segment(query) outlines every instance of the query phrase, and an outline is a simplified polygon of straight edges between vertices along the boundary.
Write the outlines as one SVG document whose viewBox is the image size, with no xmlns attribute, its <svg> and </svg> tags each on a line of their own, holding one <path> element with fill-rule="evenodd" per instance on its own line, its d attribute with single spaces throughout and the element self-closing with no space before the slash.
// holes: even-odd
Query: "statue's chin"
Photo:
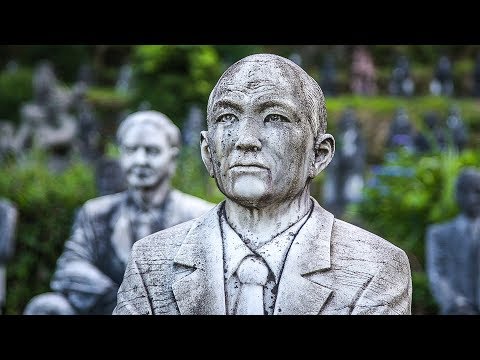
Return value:
<svg viewBox="0 0 480 360">
<path fill-rule="evenodd" d="M 257 176 L 243 175 L 234 180 L 232 185 L 232 189 L 231 198 L 238 201 L 240 203 L 248 204 L 252 205 L 256 203 L 266 195 L 267 191 L 267 185 L 264 180 L 260 179 Z"/>
</svg>

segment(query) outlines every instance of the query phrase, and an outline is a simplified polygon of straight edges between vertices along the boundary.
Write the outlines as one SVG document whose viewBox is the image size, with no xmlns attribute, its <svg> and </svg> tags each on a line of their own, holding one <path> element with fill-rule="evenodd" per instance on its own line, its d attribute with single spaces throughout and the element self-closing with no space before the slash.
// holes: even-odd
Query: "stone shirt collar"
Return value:
<svg viewBox="0 0 480 360">
<path fill-rule="evenodd" d="M 313 208 L 313 202 L 311 208 L 304 217 L 277 235 L 271 240 L 260 247 L 254 252 L 248 248 L 238 235 L 228 223 L 225 214 L 225 210 L 220 211 L 220 223 L 222 231 L 222 236 L 224 251 L 224 259 L 225 279 L 227 280 L 233 275 L 244 258 L 249 255 L 258 255 L 262 257 L 268 265 L 275 278 L 275 283 L 278 283 L 286 256 L 292 242 L 302 227 L 309 218 Z"/>
</svg>

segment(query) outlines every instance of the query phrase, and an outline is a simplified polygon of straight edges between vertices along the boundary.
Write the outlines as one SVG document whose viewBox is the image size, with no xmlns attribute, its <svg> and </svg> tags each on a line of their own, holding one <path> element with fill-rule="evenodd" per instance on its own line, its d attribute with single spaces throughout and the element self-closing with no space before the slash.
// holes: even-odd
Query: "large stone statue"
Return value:
<svg viewBox="0 0 480 360">
<path fill-rule="evenodd" d="M 468 167 L 460 173 L 456 185 L 456 197 L 461 213 L 452 220 L 439 224 L 430 225 L 427 229 L 426 236 L 426 249 L 427 271 L 430 287 L 433 295 L 440 308 L 440 314 L 480 314 L 480 182 L 480 171 Z"/>
<path fill-rule="evenodd" d="M 24 314 L 71 314 L 111 314 L 116 302 L 117 290 L 122 280 L 131 247 L 134 242 L 150 234 L 197 217 L 213 207 L 213 204 L 171 188 L 170 179 L 174 172 L 180 145 L 180 131 L 164 114 L 154 111 L 142 111 L 131 114 L 121 124 L 117 132 L 117 137 L 120 147 L 120 163 L 126 175 L 128 186 L 126 191 L 101 197 L 87 201 L 80 209 L 77 214 L 70 239 L 66 242 L 64 251 L 58 260 L 56 270 L 51 281 L 51 289 L 55 292 L 36 296 L 26 307 Z"/>
<path fill-rule="evenodd" d="M 310 196 L 310 183 L 330 162 L 334 153 L 334 138 L 326 132 L 326 112 L 324 96 L 318 84 L 300 67 L 288 59 L 273 54 L 256 54 L 238 61 L 226 70 L 211 92 L 207 108 L 207 131 L 202 131 L 201 154 L 208 171 L 227 198 L 200 218 L 151 235 L 133 246 L 122 284 L 119 289 L 115 314 L 370 314 L 411 314 L 411 278 L 409 262 L 405 252 L 380 237 L 360 228 L 335 218 Z"/>
</svg>

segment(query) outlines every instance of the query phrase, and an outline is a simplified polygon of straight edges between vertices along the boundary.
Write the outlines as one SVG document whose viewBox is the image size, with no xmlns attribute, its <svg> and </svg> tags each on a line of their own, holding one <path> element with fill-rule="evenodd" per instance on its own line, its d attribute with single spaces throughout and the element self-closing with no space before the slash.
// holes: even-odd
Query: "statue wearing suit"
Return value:
<svg viewBox="0 0 480 360">
<path fill-rule="evenodd" d="M 69 240 L 66 243 L 63 252 L 57 261 L 57 266 L 51 282 L 52 293 L 39 295 L 30 301 L 25 310 L 24 314 L 111 314 L 116 304 L 117 290 L 122 280 L 132 245 L 138 240 L 150 234 L 198 217 L 215 205 L 170 187 L 169 181 L 174 172 L 176 156 L 180 145 L 180 134 L 178 128 L 164 115 L 155 111 L 136 112 L 126 118 L 119 127 L 117 135 L 120 146 L 120 162 L 125 173 L 128 184 L 128 191 L 103 196 L 87 201 L 78 211 Z"/>
<path fill-rule="evenodd" d="M 456 197 L 461 213 L 452 220 L 439 224 L 430 225 L 427 229 L 426 240 L 427 272 L 431 291 L 440 309 L 440 314 L 480 314 L 480 232 L 480 171 L 470 168 L 462 171 L 457 180 L 456 187 Z"/>
<path fill-rule="evenodd" d="M 113 314 L 223 314 L 232 315 L 259 314 L 263 315 L 302 314 L 410 314 L 412 288 L 409 262 L 405 252 L 376 235 L 340 220 L 324 209 L 310 195 L 310 181 L 331 162 L 335 147 L 334 138 L 326 132 L 326 112 L 324 96 L 318 84 L 302 69 L 290 60 L 272 54 L 257 54 L 242 59 L 226 70 L 210 94 L 207 110 L 208 131 L 201 132 L 201 154 L 207 169 L 226 199 L 201 217 L 153 234 L 134 244 L 118 294 L 116 307 Z"/>
</svg>

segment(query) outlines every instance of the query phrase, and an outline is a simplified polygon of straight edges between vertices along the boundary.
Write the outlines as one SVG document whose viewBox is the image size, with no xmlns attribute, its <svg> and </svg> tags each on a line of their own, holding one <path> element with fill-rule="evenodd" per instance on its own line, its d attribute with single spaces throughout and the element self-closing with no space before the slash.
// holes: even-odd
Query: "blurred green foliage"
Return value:
<svg viewBox="0 0 480 360">
<path fill-rule="evenodd" d="M 14 72 L 4 71 L 0 73 L 0 107 L 1 111 L 0 115 L 0 119 L 5 119 L 13 123 L 18 124 L 20 117 L 20 112 L 19 110 L 22 103 L 31 100 L 33 95 L 32 84 L 32 73 L 31 69 L 25 68 L 21 68 Z"/>
<path fill-rule="evenodd" d="M 410 259 L 412 271 L 423 273 L 425 268 L 425 232 L 428 225 L 445 221 L 452 218 L 459 212 L 454 195 L 454 185 L 460 170 L 467 166 L 480 166 L 480 153 L 476 150 L 469 149 L 460 153 L 450 150 L 445 152 L 422 155 L 411 153 L 403 150 L 389 154 L 382 167 L 374 167 L 369 175 L 368 185 L 365 189 L 363 199 L 360 203 L 350 206 L 347 211 L 347 220 L 357 219 L 367 229 L 383 237 L 406 251 Z M 428 288 L 420 288 L 428 285 L 419 279 L 413 292 L 418 292 L 414 297 L 414 308 L 423 306 L 432 302 Z M 414 276 L 425 276 L 418 274 Z"/>
<path fill-rule="evenodd" d="M 444 124 L 451 106 L 458 105 L 463 120 L 469 132 L 468 147 L 475 148 L 480 142 L 480 102 L 470 98 L 451 98 L 440 96 L 418 96 L 410 98 L 383 96 L 363 96 L 345 95 L 336 97 L 330 97 L 326 99 L 328 119 L 328 131 L 335 135 L 336 125 L 346 108 L 352 108 L 358 117 L 363 137 L 368 140 L 367 153 L 367 159 L 369 164 L 377 164 L 383 161 L 386 139 L 388 135 L 390 125 L 398 108 L 402 107 L 406 110 L 413 127 L 420 132 L 424 126 L 424 115 L 429 111 L 435 111 L 440 117 L 440 121 Z"/>
<path fill-rule="evenodd" d="M 21 314 L 26 304 L 33 296 L 49 290 L 49 282 L 57 259 L 63 249 L 64 243 L 68 238 L 76 209 L 86 201 L 96 195 L 93 170 L 83 163 L 76 161 L 64 172 L 60 174 L 48 172 L 45 154 L 38 152 L 27 154 L 20 162 L 11 161 L 0 166 L 0 197 L 7 198 L 15 204 L 19 212 L 14 256 L 7 265 L 7 283 L 6 314 Z"/>
<path fill-rule="evenodd" d="M 185 145 L 182 149 L 179 157 L 177 161 L 177 166 L 176 173 L 172 179 L 172 186 L 182 191 L 214 203 L 218 203 L 224 199 L 224 195 L 218 190 L 214 179 L 209 176 L 200 155 L 199 147 L 186 147 Z"/>
<path fill-rule="evenodd" d="M 132 57 L 132 65 L 134 69 L 134 86 L 136 104 L 146 101 L 150 102 L 151 108 L 162 112 L 169 116 L 176 125 L 181 127 L 186 116 L 189 105 L 198 104 L 206 104 L 209 94 L 222 71 L 222 65 L 219 55 L 213 46 L 187 45 L 178 46 L 160 45 L 143 45 L 135 47 Z"/>
<path fill-rule="evenodd" d="M 36 64 L 44 60 L 49 60 L 53 62 L 55 66 L 55 72 L 59 80 L 70 83 L 76 80 L 78 70 L 81 65 L 87 63 L 92 56 L 94 46 L 90 45 L 41 45 L 8 45 L 0 46 L 0 66 L 3 67 L 9 61 L 16 61 L 20 67 L 32 67 Z"/>
</svg>

